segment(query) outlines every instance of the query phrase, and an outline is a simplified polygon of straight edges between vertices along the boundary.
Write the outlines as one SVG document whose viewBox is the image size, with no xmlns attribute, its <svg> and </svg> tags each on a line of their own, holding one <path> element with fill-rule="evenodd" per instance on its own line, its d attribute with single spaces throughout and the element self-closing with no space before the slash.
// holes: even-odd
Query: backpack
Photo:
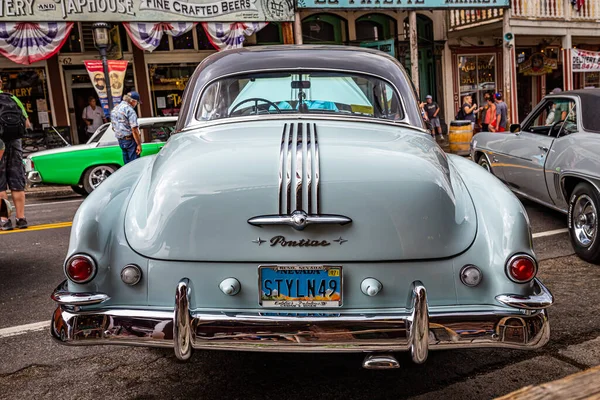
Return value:
<svg viewBox="0 0 600 400">
<path fill-rule="evenodd" d="M 455 117 L 455 120 L 464 120 L 466 119 L 466 115 L 462 106 L 461 106 Z"/>
<path fill-rule="evenodd" d="M 3 140 L 8 141 L 14 140 L 22 138 L 25 132 L 25 122 L 26 120 L 21 109 L 15 100 L 13 99 L 11 94 L 7 93 L 0 93 L 0 136 Z"/>
</svg>

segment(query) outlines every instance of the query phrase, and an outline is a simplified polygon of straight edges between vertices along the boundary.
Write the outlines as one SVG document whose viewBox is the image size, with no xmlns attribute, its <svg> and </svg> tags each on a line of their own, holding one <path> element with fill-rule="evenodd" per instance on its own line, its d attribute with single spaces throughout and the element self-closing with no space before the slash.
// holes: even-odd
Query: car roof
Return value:
<svg viewBox="0 0 600 400">
<path fill-rule="evenodd" d="M 581 114 L 582 120 L 581 122 L 584 129 L 589 131 L 600 132 L 600 120 L 596 116 L 597 111 L 600 107 L 600 89 L 592 88 L 588 89 L 584 89 L 565 91 L 546 96 L 550 99 L 568 96 L 576 96 L 580 98 L 581 106 Z"/>
<path fill-rule="evenodd" d="M 405 112 L 409 121 L 416 126 L 420 126 L 420 115 L 416 101 L 416 93 L 413 85 L 403 67 L 396 59 L 381 51 L 366 48 L 349 46 L 315 45 L 275 45 L 271 46 L 255 46 L 239 48 L 213 54 L 202 61 L 196 69 L 186 87 L 176 130 L 182 130 L 194 122 L 194 110 L 203 89 L 206 85 L 216 79 L 229 75 L 239 74 L 262 71 L 278 71 L 298 69 L 326 69 L 338 71 L 348 71 L 373 75 L 384 79 L 392 83 L 397 88 L 406 108 Z"/>
</svg>

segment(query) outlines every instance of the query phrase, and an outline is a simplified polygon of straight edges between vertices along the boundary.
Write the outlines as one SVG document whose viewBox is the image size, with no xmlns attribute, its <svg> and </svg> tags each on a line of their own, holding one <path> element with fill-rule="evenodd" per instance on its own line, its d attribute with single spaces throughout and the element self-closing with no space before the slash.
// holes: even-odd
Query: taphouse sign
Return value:
<svg viewBox="0 0 600 400">
<path fill-rule="evenodd" d="M 428 9 L 447 9 L 466 8 L 470 9 L 477 8 L 506 8 L 510 7 L 510 0 L 298 0 L 298 8 L 316 8 L 361 9 L 384 8 L 396 9 L 400 8 L 407 9 L 417 9 L 421 8 Z"/>
<path fill-rule="evenodd" d="M 294 17 L 294 0 L 0 0 L 0 22 L 22 22 L 93 21 L 120 22 L 134 21 L 155 22 L 216 21 L 230 22 L 259 21 L 292 21 Z"/>
</svg>

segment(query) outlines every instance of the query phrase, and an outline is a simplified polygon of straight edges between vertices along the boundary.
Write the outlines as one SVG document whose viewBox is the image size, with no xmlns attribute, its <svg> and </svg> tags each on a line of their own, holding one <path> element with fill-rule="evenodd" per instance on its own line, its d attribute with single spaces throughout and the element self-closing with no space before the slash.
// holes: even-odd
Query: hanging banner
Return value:
<svg viewBox="0 0 600 400">
<path fill-rule="evenodd" d="M 150 22 L 218 21 L 228 22 L 235 21 L 243 22 L 286 21 L 294 21 L 294 0 L 136 0 L 1 0 L 0 5 L 0 18 L 11 22 L 66 21 L 82 21 L 133 22 L 139 21 Z"/>
<path fill-rule="evenodd" d="M 203 27 L 210 42 L 216 50 L 225 50 L 239 48 L 243 47 L 245 37 L 250 36 L 265 27 L 268 23 L 264 22 L 265 23 L 203 23 Z"/>
<path fill-rule="evenodd" d="M 91 60 L 85 61 L 84 59 L 84 64 L 88 72 L 91 81 L 100 101 L 100 104 L 107 119 L 110 115 L 107 93 L 107 84 L 105 78 L 103 66 L 101 61 L 97 60 Z"/>
<path fill-rule="evenodd" d="M 362 42 L 358 45 L 361 47 L 376 49 L 386 53 L 395 58 L 395 39 L 388 39 L 390 40 L 385 40 L 366 42 Z"/>
<path fill-rule="evenodd" d="M 589 51 L 576 49 L 570 49 L 572 56 L 572 72 L 591 72 L 600 71 L 600 52 Z"/>
<path fill-rule="evenodd" d="M 160 44 L 163 36 L 165 34 L 175 37 L 181 36 L 194 28 L 195 23 L 191 22 L 167 23 L 129 23 L 125 22 L 123 25 L 127 31 L 134 45 L 143 50 L 151 52 L 157 48 Z"/>
<path fill-rule="evenodd" d="M 392 9 L 471 9 L 482 8 L 486 9 L 493 8 L 510 8 L 510 0 L 298 0 L 298 8 L 315 8 L 348 9 L 383 9 L 387 8 Z"/>
<path fill-rule="evenodd" d="M 108 66 L 112 100 L 113 100 L 113 105 L 116 105 L 121 102 L 122 97 L 124 88 L 124 83 L 126 71 L 127 69 L 128 61 L 124 60 L 108 60 Z"/>
<path fill-rule="evenodd" d="M 556 59 L 546 57 L 543 53 L 534 53 L 529 59 L 519 64 L 519 72 L 527 76 L 535 76 L 544 75 L 550 73 L 554 70 L 558 68 L 558 60 Z"/>
<path fill-rule="evenodd" d="M 50 58 L 57 53 L 68 38 L 71 30 L 74 24 L 61 22 L 41 23 L 24 23 L 0 22 L 0 53 L 14 62 L 26 65 Z"/>
</svg>

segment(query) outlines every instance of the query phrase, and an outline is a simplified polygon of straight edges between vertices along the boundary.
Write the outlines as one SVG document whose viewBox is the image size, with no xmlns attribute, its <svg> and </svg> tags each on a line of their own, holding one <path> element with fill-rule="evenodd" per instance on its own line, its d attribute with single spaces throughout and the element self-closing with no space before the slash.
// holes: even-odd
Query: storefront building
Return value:
<svg viewBox="0 0 600 400">
<path fill-rule="evenodd" d="M 296 35 L 296 41 L 308 44 L 331 44 L 359 46 L 376 48 L 385 52 L 398 59 L 412 77 L 420 99 L 424 102 L 426 95 L 431 95 L 441 108 L 440 114 L 442 125 L 448 125 L 456 114 L 455 94 L 462 90 L 479 93 L 483 93 L 483 88 L 493 88 L 502 77 L 497 65 L 501 60 L 502 50 L 494 48 L 486 53 L 465 54 L 464 58 L 458 59 L 457 54 L 448 44 L 448 22 L 449 10 L 455 10 L 463 13 L 474 5 L 469 2 L 456 2 L 436 0 L 426 0 L 415 2 L 356 2 L 349 0 L 299 0 L 296 28 L 301 31 L 301 35 Z M 481 67 L 479 71 L 469 71 L 461 88 L 452 86 L 453 79 L 448 79 L 458 62 Z M 509 7 L 509 0 L 499 0 L 478 4 L 486 10 L 501 11 L 501 7 Z"/>
<path fill-rule="evenodd" d="M 457 109 L 464 94 L 477 94 L 478 104 L 482 104 L 482 92 L 501 90 L 509 94 L 510 123 L 522 121 L 545 95 L 556 88 L 566 90 L 600 86 L 598 71 L 578 72 L 574 69 L 573 54 L 580 50 L 600 51 L 600 31 L 597 22 L 600 18 L 600 0 L 587 0 L 573 4 L 569 1 L 543 0 L 535 1 L 511 0 L 511 8 L 484 11 L 472 10 L 456 10 L 448 12 L 448 40 L 452 53 L 452 70 L 447 79 L 451 79 L 456 93 L 454 105 Z M 495 77 L 492 83 L 490 74 Z"/>
<path fill-rule="evenodd" d="M 42 11 L 35 1 L 32 7 L 23 9 L 19 16 L 4 9 L 0 14 L 0 28 L 18 35 L 18 29 L 24 26 L 17 22 L 35 22 L 39 27 L 38 31 L 47 36 L 48 48 L 32 48 L 12 49 L 9 39 L 0 38 L 0 77 L 3 81 L 5 90 L 18 96 L 26 106 L 35 131 L 59 126 L 70 132 L 70 142 L 75 144 L 87 141 L 82 114 L 90 97 L 98 97 L 84 64 L 84 60 L 99 60 L 99 54 L 94 45 L 92 25 L 96 22 L 110 22 L 112 26 L 108 60 L 128 60 L 127 70 L 122 84 L 125 93 L 135 88 L 140 94 L 142 102 L 137 110 L 140 117 L 178 115 L 183 91 L 189 78 L 200 62 L 210 54 L 233 45 L 246 45 L 293 43 L 292 24 L 294 12 L 287 1 L 259 0 L 255 2 L 232 2 L 231 7 L 251 7 L 243 10 L 225 10 L 222 2 L 196 0 L 187 2 L 186 14 L 182 9 L 184 2 L 132 2 L 134 10 L 120 9 L 110 10 L 111 1 L 91 0 L 82 6 L 72 7 L 73 3 L 66 0 L 57 2 L 56 7 Z M 162 22 L 136 22 L 141 20 Z M 66 35 L 59 36 L 64 29 Z"/>
</svg>

